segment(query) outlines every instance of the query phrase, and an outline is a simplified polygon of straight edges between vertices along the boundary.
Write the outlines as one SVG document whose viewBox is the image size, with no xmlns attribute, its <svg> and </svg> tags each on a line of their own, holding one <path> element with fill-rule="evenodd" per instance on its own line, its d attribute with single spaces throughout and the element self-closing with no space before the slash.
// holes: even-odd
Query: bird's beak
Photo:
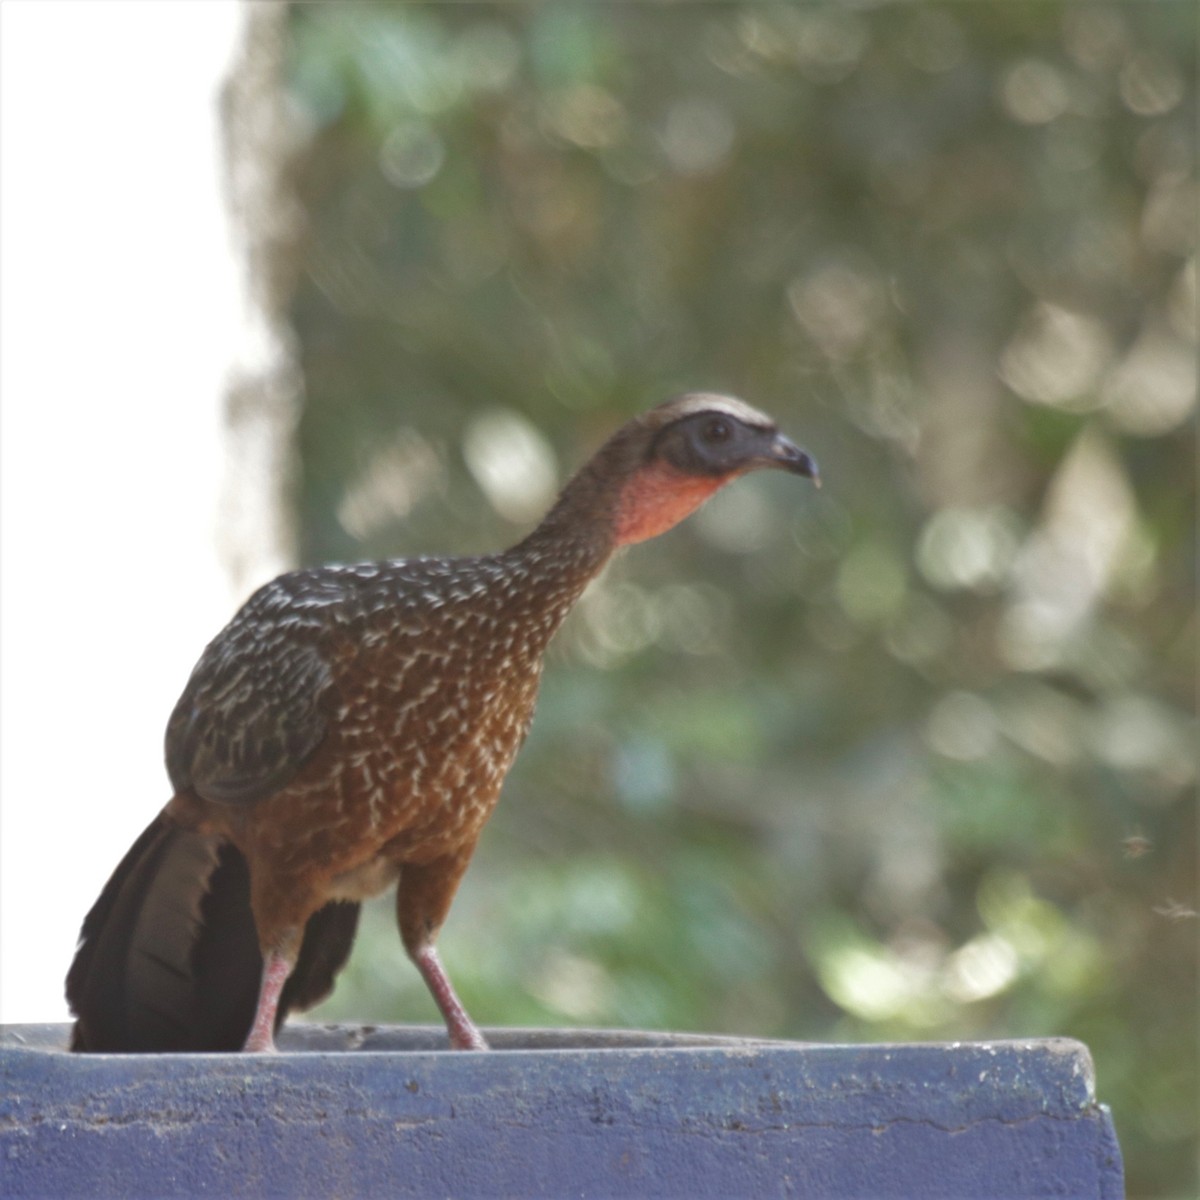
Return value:
<svg viewBox="0 0 1200 1200">
<path fill-rule="evenodd" d="M 781 469 L 810 478 L 816 487 L 820 488 L 821 482 L 818 467 L 812 456 L 797 446 L 788 438 L 781 434 L 776 434 L 766 452 L 755 459 L 753 465 Z"/>
</svg>

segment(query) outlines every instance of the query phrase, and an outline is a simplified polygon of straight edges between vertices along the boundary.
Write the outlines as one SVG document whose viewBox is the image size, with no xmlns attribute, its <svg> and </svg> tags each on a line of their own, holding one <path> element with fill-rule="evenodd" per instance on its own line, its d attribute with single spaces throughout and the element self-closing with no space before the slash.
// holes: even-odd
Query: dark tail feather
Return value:
<svg viewBox="0 0 1200 1200">
<path fill-rule="evenodd" d="M 142 834 L 121 861 L 82 925 L 80 944 L 66 980 L 67 999 L 76 1018 L 71 1045 L 72 1050 L 104 1052 L 217 1051 L 240 1049 L 251 1026 L 263 966 L 249 901 L 249 876 L 244 858 L 230 843 L 184 830 L 160 815 Z M 285 988 L 279 1010 L 279 1024 L 290 1009 L 307 1007 L 328 994 L 353 945 L 359 905 L 335 902 L 318 911 L 309 921 L 297 965 Z"/>
<path fill-rule="evenodd" d="M 277 1031 L 290 1011 L 304 1011 L 316 1004 L 331 993 L 337 976 L 348 960 L 355 938 L 361 907 L 358 902 L 335 901 L 326 904 L 309 918 L 297 963 L 283 990 L 276 1025 Z"/>
</svg>

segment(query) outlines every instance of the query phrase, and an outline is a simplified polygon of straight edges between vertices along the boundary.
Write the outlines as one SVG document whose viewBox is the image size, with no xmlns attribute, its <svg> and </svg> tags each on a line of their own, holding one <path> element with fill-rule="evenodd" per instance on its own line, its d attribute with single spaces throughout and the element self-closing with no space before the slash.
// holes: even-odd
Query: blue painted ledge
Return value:
<svg viewBox="0 0 1200 1200">
<path fill-rule="evenodd" d="M 449 1053 L 436 1029 L 295 1026 L 284 1030 L 277 1057 L 66 1054 L 66 1025 L 28 1025 L 0 1029 L 0 1195 L 7 1197 L 138 1196 L 653 1197 L 989 1198 L 1120 1198 L 1123 1194 L 1121 1158 L 1108 1111 L 1096 1102 L 1089 1051 L 1073 1041 L 843 1046 L 614 1032 L 490 1030 L 496 1053 Z"/>
</svg>

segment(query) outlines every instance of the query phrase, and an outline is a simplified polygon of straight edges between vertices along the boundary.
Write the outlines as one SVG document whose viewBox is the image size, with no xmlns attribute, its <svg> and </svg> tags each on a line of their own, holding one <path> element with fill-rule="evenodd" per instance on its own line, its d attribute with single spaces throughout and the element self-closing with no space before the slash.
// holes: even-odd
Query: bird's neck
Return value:
<svg viewBox="0 0 1200 1200">
<path fill-rule="evenodd" d="M 555 609 L 554 628 L 618 548 L 657 536 L 690 514 L 726 482 L 728 476 L 691 476 L 664 462 L 647 462 L 641 455 L 639 442 L 622 431 L 613 438 L 569 481 L 546 516 L 526 538 L 500 556 L 508 570 L 525 576 L 531 591 L 537 593 L 541 605 Z"/>
<path fill-rule="evenodd" d="M 524 576 L 530 591 L 538 593 L 544 606 L 556 611 L 555 627 L 619 547 L 617 502 L 620 492 L 593 463 L 584 467 L 564 488 L 554 505 L 534 530 L 524 539 L 499 556 L 506 569 Z"/>
<path fill-rule="evenodd" d="M 581 472 L 565 486 L 553 507 L 530 534 L 502 556 L 512 562 L 529 566 L 537 576 L 562 588 L 577 583 L 579 593 L 602 569 L 617 548 L 616 519 L 611 498 L 604 489 L 592 486 L 592 482 Z"/>
</svg>

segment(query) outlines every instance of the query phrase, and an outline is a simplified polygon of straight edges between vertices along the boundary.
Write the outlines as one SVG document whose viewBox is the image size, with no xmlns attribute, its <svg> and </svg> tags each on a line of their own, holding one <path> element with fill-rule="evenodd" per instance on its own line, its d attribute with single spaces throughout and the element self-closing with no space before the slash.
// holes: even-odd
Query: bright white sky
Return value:
<svg viewBox="0 0 1200 1200">
<path fill-rule="evenodd" d="M 0 6 L 0 832 L 0 1021 L 65 1020 L 62 986 L 82 917 L 129 843 L 169 797 L 161 750 L 165 721 L 199 651 L 232 612 L 235 600 L 218 564 L 214 524 L 221 474 L 220 390 L 236 341 L 241 300 L 219 187 L 215 94 L 236 46 L 243 14 L 230 0 L 58 0 L 5 0 Z"/>
</svg>

